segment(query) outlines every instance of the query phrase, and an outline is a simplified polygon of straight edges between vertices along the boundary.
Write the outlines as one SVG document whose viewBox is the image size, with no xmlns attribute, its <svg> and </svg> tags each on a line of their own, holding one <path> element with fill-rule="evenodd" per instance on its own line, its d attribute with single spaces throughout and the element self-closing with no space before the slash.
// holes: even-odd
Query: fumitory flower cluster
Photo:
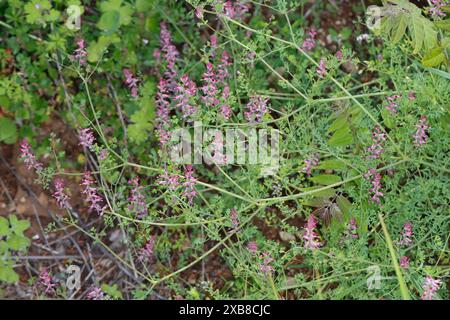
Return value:
<svg viewBox="0 0 450 320">
<path fill-rule="evenodd" d="M 132 187 L 131 194 L 129 198 L 130 205 L 129 206 L 129 210 L 135 213 L 137 213 L 136 214 L 138 218 L 142 218 L 147 215 L 147 206 L 145 201 L 145 197 L 142 193 L 142 191 L 143 187 L 140 185 L 138 176 L 134 178 L 130 180 L 129 179 L 129 183 Z"/>
<path fill-rule="evenodd" d="M 308 219 L 304 227 L 304 233 L 303 238 L 305 242 L 303 246 L 307 249 L 316 249 L 320 247 L 321 247 L 322 243 L 320 241 L 318 233 L 315 230 L 317 226 L 317 222 L 315 216 L 311 214 Z"/>
<path fill-rule="evenodd" d="M 414 140 L 414 145 L 418 147 L 419 147 L 427 143 L 428 137 L 427 133 L 426 132 L 429 128 L 427 121 L 427 118 L 424 114 L 423 117 L 422 115 L 418 124 L 416 124 L 416 128 L 417 128 L 416 132 L 413 136 Z"/>
<path fill-rule="evenodd" d="M 270 112 L 268 108 L 267 103 L 269 100 L 269 98 L 264 98 L 260 96 L 252 96 L 246 107 L 247 107 L 246 112 L 245 110 L 244 115 L 247 120 L 250 124 L 257 124 L 261 122 L 265 114 L 269 113 Z"/>
<path fill-rule="evenodd" d="M 54 185 L 55 191 L 53 194 L 53 196 L 56 200 L 57 203 L 60 208 L 70 209 L 71 207 L 69 203 L 69 197 L 66 193 L 64 189 L 64 181 L 61 179 L 55 179 Z"/>
<path fill-rule="evenodd" d="M 386 139 L 385 135 L 386 134 L 382 132 L 380 127 L 376 126 L 373 131 L 372 134 L 372 145 L 366 149 L 369 154 L 368 157 L 370 159 L 376 159 L 380 158 L 380 156 L 384 151 L 383 145 L 382 145 Z"/>
<path fill-rule="evenodd" d="M 384 195 L 381 191 L 383 187 L 381 184 L 381 176 L 379 172 L 375 169 L 370 167 L 369 171 L 363 176 L 368 180 L 369 180 L 372 185 L 372 188 L 368 190 L 371 194 L 371 201 L 377 203 L 379 206 L 381 202 L 379 198 L 384 196 Z"/>
<path fill-rule="evenodd" d="M 95 185 L 95 181 L 90 172 L 88 171 L 85 173 L 81 183 L 82 188 L 83 186 L 82 194 L 86 195 L 86 200 L 89 204 L 89 211 L 94 211 L 98 213 L 101 217 L 106 209 L 106 205 L 102 207 L 103 198 L 98 194 L 98 190 Z"/>
<path fill-rule="evenodd" d="M 386 98 L 388 102 L 388 105 L 384 107 L 392 113 L 392 114 L 396 114 L 398 110 L 399 105 L 398 104 L 396 101 L 397 100 L 402 96 L 399 95 L 391 95 L 393 96 L 389 96 Z"/>
<path fill-rule="evenodd" d="M 134 99 L 135 98 L 138 96 L 138 80 L 129 69 L 126 68 L 122 70 L 125 77 L 125 82 L 129 89 L 130 89 L 131 95 Z"/>
<path fill-rule="evenodd" d="M 20 147 L 20 157 L 23 161 L 25 164 L 28 170 L 34 169 L 37 172 L 43 170 L 43 164 L 36 160 L 35 155 L 34 155 L 28 142 L 28 140 L 24 139 L 21 144 Z"/>
<path fill-rule="evenodd" d="M 426 276 L 423 286 L 423 293 L 421 299 L 424 300 L 433 300 L 437 291 L 441 285 L 441 280 L 437 279 L 434 279 L 430 276 Z"/>
<path fill-rule="evenodd" d="M 411 222 L 407 221 L 409 222 L 404 223 L 403 227 L 403 231 L 401 232 L 400 239 L 398 242 L 399 245 L 408 247 L 412 245 L 412 238 L 414 234 L 413 229 Z"/>
</svg>

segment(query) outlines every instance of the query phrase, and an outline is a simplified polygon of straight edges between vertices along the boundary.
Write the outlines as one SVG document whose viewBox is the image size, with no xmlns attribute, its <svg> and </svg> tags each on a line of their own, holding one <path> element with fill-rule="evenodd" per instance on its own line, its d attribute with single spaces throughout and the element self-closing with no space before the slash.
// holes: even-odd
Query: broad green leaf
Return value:
<svg viewBox="0 0 450 320">
<path fill-rule="evenodd" d="M 0 142 L 3 142 L 7 144 L 13 144 L 17 141 L 18 135 L 17 129 L 15 124 L 14 121 L 8 118 L 4 117 L 1 117 L 3 118 L 0 118 Z"/>
<path fill-rule="evenodd" d="M 337 198 L 337 202 L 338 206 L 342 212 L 346 215 L 350 212 L 352 205 L 351 203 L 346 197 L 342 196 L 338 196 Z"/>
<path fill-rule="evenodd" d="M 333 132 L 345 126 L 349 127 L 348 126 L 346 116 L 344 113 L 342 113 L 334 120 L 327 131 L 328 133 Z"/>
<path fill-rule="evenodd" d="M 422 62 L 422 64 L 426 67 L 434 67 L 439 65 L 443 62 L 445 61 L 445 54 L 442 48 L 437 47 L 427 52 L 427 54 L 423 57 Z"/>
<path fill-rule="evenodd" d="M 9 231 L 9 223 L 7 219 L 3 217 L 0 216 L 0 237 L 8 235 Z"/>
<path fill-rule="evenodd" d="M 329 198 L 335 195 L 335 191 L 333 188 L 330 188 L 322 190 L 312 193 L 311 196 L 323 198 Z M 319 186 L 315 186 L 313 187 L 301 188 L 300 190 L 303 192 L 310 192 L 321 188 L 323 188 Z"/>
<path fill-rule="evenodd" d="M 14 215 L 9 215 L 12 232 L 13 231 L 16 235 L 22 236 L 24 231 L 28 229 L 30 226 L 30 222 L 27 220 L 18 220 L 16 216 Z"/>
<path fill-rule="evenodd" d="M 340 147 L 348 145 L 352 143 L 353 141 L 353 137 L 350 131 L 350 129 L 348 125 L 336 131 L 330 139 L 329 138 L 328 145 L 329 145 L 333 147 Z"/>
<path fill-rule="evenodd" d="M 8 246 L 12 249 L 18 251 L 16 250 L 21 250 L 27 248 L 30 244 L 30 240 L 27 238 L 23 236 L 20 236 L 16 234 L 13 234 L 8 237 L 7 242 Z"/>
<path fill-rule="evenodd" d="M 320 161 L 318 166 L 316 166 L 316 169 L 331 170 L 339 170 L 344 169 L 346 168 L 346 164 L 340 160 L 334 159 L 332 160 L 328 160 Z"/>
<path fill-rule="evenodd" d="M 102 14 L 102 15 L 98 23 L 97 24 L 98 28 L 104 31 L 107 35 L 111 34 L 115 32 L 119 29 L 120 25 L 120 13 L 116 11 L 109 11 Z"/>
<path fill-rule="evenodd" d="M 337 183 L 341 181 L 341 179 L 339 176 L 330 174 L 322 174 L 308 179 L 315 183 L 325 185 L 329 185 Z"/>
<path fill-rule="evenodd" d="M 18 275 L 13 269 L 11 266 L 4 265 L 0 265 L 0 281 L 3 281 L 9 283 L 14 283 L 18 281 L 19 280 L 19 276 Z"/>
<path fill-rule="evenodd" d="M 391 129 L 395 127 L 395 122 L 394 118 L 390 112 L 390 111 L 385 108 L 384 107 L 381 111 L 381 115 L 383 119 L 385 126 Z"/>
</svg>

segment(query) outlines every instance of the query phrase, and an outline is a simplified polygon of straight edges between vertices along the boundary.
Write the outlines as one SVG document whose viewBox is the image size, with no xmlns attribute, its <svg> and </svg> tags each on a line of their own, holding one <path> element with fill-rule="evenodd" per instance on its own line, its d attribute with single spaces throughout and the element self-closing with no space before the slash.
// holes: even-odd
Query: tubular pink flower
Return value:
<svg viewBox="0 0 450 320">
<path fill-rule="evenodd" d="M 386 140 L 385 133 L 382 132 L 379 126 L 375 126 L 374 131 L 372 133 L 372 140 L 373 142 L 371 146 L 367 148 L 367 153 L 368 151 L 369 155 L 367 158 L 372 159 L 376 159 L 380 158 L 381 154 L 384 153 L 384 149 L 382 145 L 385 140 Z"/>
<path fill-rule="evenodd" d="M 133 74 L 130 70 L 125 68 L 124 70 L 123 68 L 123 73 L 125 77 L 125 82 L 129 89 L 130 89 L 131 95 L 134 99 L 135 98 L 138 96 L 138 81 L 139 81 Z"/>
<path fill-rule="evenodd" d="M 139 254 L 138 260 L 141 261 L 146 261 L 150 260 L 153 256 L 154 252 L 154 248 L 156 237 L 156 235 L 152 235 L 149 239 L 145 244 L 143 248 L 140 249 Z"/>
<path fill-rule="evenodd" d="M 259 267 L 260 271 L 267 274 L 273 272 L 274 270 L 274 268 L 272 266 L 268 265 L 275 260 L 266 252 L 265 252 L 261 254 L 259 258 L 263 260 L 262 261 L 259 265 Z"/>
<path fill-rule="evenodd" d="M 206 70 L 202 77 L 203 83 L 204 83 L 201 89 L 203 93 L 202 100 L 206 105 L 210 107 L 214 107 L 218 105 L 219 101 L 217 98 L 218 90 L 216 85 L 218 80 L 217 76 L 214 70 L 213 64 L 209 61 L 206 65 Z"/>
<path fill-rule="evenodd" d="M 87 299 L 92 300 L 103 300 L 105 296 L 105 294 L 101 288 L 99 287 L 92 287 L 87 295 Z"/>
<path fill-rule="evenodd" d="M 316 155 L 314 155 L 308 159 L 304 159 L 305 167 L 301 170 L 309 176 L 311 175 L 311 170 L 318 165 L 319 161 L 318 156 Z"/>
<path fill-rule="evenodd" d="M 431 2 L 432 6 L 430 7 L 429 12 L 432 16 L 437 18 L 441 18 L 446 16 L 446 14 L 442 9 L 443 7 L 448 5 L 450 4 L 448 1 L 440 0 L 431 0 Z"/>
<path fill-rule="evenodd" d="M 183 186 L 184 188 L 183 192 L 183 196 L 186 197 L 190 205 L 194 204 L 193 203 L 193 200 L 197 194 L 196 189 L 195 191 L 195 186 L 197 179 L 193 176 L 194 172 L 192 165 L 187 165 L 185 171 Z"/>
<path fill-rule="evenodd" d="M 77 50 L 76 48 L 73 55 L 73 59 L 77 61 L 78 61 L 79 64 L 82 65 L 86 64 L 86 58 L 88 54 L 86 50 L 85 49 L 85 40 L 83 39 L 78 39 L 76 42 L 77 46 Z"/>
<path fill-rule="evenodd" d="M 409 268 L 409 264 L 410 262 L 408 257 L 406 256 L 402 256 L 400 259 L 400 265 L 401 267 L 406 269 Z"/>
<path fill-rule="evenodd" d="M 211 142 L 212 150 L 211 154 L 213 154 L 211 160 L 217 165 L 222 165 L 226 164 L 227 161 L 226 156 L 223 152 L 224 145 L 223 138 L 221 132 L 217 132 L 212 143 Z"/>
<path fill-rule="evenodd" d="M 161 146 L 165 145 L 170 139 L 170 132 L 166 130 L 170 125 L 169 117 L 170 113 L 169 90 L 169 84 L 167 80 L 161 78 L 157 87 L 156 100 L 156 120 L 157 124 L 156 127 L 159 137 Z"/>
<path fill-rule="evenodd" d="M 317 31 L 313 28 L 308 31 L 308 37 L 303 41 L 302 46 L 301 46 L 303 50 L 308 51 L 310 51 L 314 49 L 316 45 L 316 39 Z"/>
<path fill-rule="evenodd" d="M 423 286 L 423 293 L 421 297 L 422 300 L 433 300 L 435 294 L 441 285 L 441 280 L 437 279 L 436 280 L 434 279 L 430 276 L 426 276 Z"/>
<path fill-rule="evenodd" d="M 393 114 L 396 114 L 398 110 L 399 105 L 395 102 L 402 96 L 398 95 L 394 95 L 387 97 L 387 100 L 389 104 L 386 106 L 384 107 L 388 110 Z"/>
<path fill-rule="evenodd" d="M 338 61 L 342 61 L 343 59 L 343 54 L 341 50 L 338 50 L 335 55 Z"/>
<path fill-rule="evenodd" d="M 55 198 L 57 203 L 60 208 L 64 209 L 70 209 L 71 207 L 69 201 L 69 196 L 65 193 L 64 186 L 64 181 L 61 179 L 55 179 L 54 185 L 55 189 L 55 193 L 54 191 L 53 196 Z"/>
<path fill-rule="evenodd" d="M 130 205 L 129 206 L 129 210 L 136 213 L 137 217 L 140 219 L 147 215 L 148 214 L 147 207 L 145 200 L 145 196 L 141 193 L 143 188 L 139 183 L 139 179 L 140 178 L 136 177 L 130 180 L 129 179 L 129 184 L 133 187 L 129 198 Z"/>
<path fill-rule="evenodd" d="M 86 171 L 80 185 L 83 187 L 82 194 L 86 195 L 86 200 L 89 204 L 89 211 L 95 211 L 101 216 L 103 215 L 105 210 L 106 210 L 106 206 L 100 206 L 103 201 L 102 197 L 98 195 L 98 189 L 94 186 L 95 182 L 94 179 L 89 171 Z"/>
<path fill-rule="evenodd" d="M 427 118 L 424 114 L 423 117 L 422 115 L 418 124 L 416 124 L 417 131 L 416 132 L 413 136 L 414 140 L 414 144 L 417 148 L 427 143 L 428 137 L 427 133 L 426 132 L 429 128 L 429 127 L 427 123 Z"/>
<path fill-rule="evenodd" d="M 355 219 L 353 218 L 351 218 L 347 226 L 347 228 L 346 233 L 348 238 L 352 238 L 355 239 L 359 238 L 359 236 L 357 232 L 358 227 Z"/>
<path fill-rule="evenodd" d="M 177 75 L 176 66 L 175 68 L 176 63 L 179 53 L 176 47 L 172 43 L 172 39 L 171 34 L 165 22 L 160 22 L 160 43 L 161 51 L 163 55 L 164 59 L 167 63 L 166 68 L 164 75 L 168 82 L 169 90 L 173 91 L 176 85 L 176 81 L 175 79 Z"/>
<path fill-rule="evenodd" d="M 180 185 L 179 176 L 175 174 L 169 174 L 166 169 L 163 174 L 159 175 L 158 180 L 158 184 L 165 186 L 171 190 L 176 190 Z"/>
<path fill-rule="evenodd" d="M 319 239 L 318 235 L 315 231 L 317 224 L 315 216 L 311 214 L 308 219 L 307 222 L 304 227 L 305 232 L 303 236 L 304 241 L 305 239 L 305 243 L 304 245 L 306 249 L 316 249 L 320 247 L 322 245 Z"/>
<path fill-rule="evenodd" d="M 319 65 L 316 70 L 316 72 L 319 77 L 324 78 L 326 74 L 326 64 L 324 59 L 321 59 L 319 63 Z"/>
<path fill-rule="evenodd" d="M 269 113 L 269 110 L 267 106 L 267 102 L 269 101 L 269 98 L 264 98 L 260 96 L 252 96 L 246 107 L 247 107 L 246 112 L 245 110 L 244 115 L 247 120 L 250 124 L 257 124 L 261 122 L 263 117 L 267 113 Z"/>
<path fill-rule="evenodd" d="M 28 170 L 35 169 L 33 170 L 39 171 L 43 170 L 43 166 L 42 163 L 38 162 L 35 157 L 32 151 L 27 139 L 25 139 L 21 142 L 20 149 L 20 154 L 21 152 L 20 158 L 22 159 L 26 166 Z"/>
<path fill-rule="evenodd" d="M 252 241 L 248 243 L 247 246 L 246 246 L 249 252 L 254 255 L 257 253 L 258 247 L 256 242 L 254 241 Z"/>
<path fill-rule="evenodd" d="M 46 268 L 42 268 L 40 271 L 39 277 L 39 281 L 44 287 L 45 285 L 45 292 L 46 294 L 53 293 L 55 290 L 56 285 L 57 284 L 53 283 L 53 280 L 48 271 Z"/>
<path fill-rule="evenodd" d="M 223 51 L 220 61 L 217 68 L 218 69 L 218 73 L 217 75 L 218 81 L 222 83 L 223 82 L 229 77 L 229 73 L 228 68 L 231 64 L 230 57 L 227 51 Z"/>
<path fill-rule="evenodd" d="M 92 130 L 89 128 L 84 128 L 79 130 L 79 134 L 78 136 L 79 140 L 79 144 L 87 148 L 89 150 L 95 141 Z"/>
<path fill-rule="evenodd" d="M 181 85 L 176 86 L 176 92 L 179 94 L 174 98 L 177 102 L 177 107 L 180 108 L 183 114 L 183 118 L 188 118 L 197 112 L 197 108 L 190 103 L 191 98 L 195 96 L 197 92 L 197 88 L 195 83 L 189 79 L 188 75 L 181 76 Z"/>
<path fill-rule="evenodd" d="M 400 240 L 398 241 L 398 245 L 405 246 L 407 247 L 412 245 L 413 240 L 412 239 L 413 235 L 414 237 L 413 227 L 411 223 L 412 222 L 407 221 L 403 226 L 403 229 L 400 236 Z"/>
<path fill-rule="evenodd" d="M 380 197 L 383 197 L 384 195 L 381 191 L 383 187 L 382 188 L 381 181 L 381 176 L 377 171 L 376 169 L 370 168 L 366 174 L 363 176 L 372 183 L 372 188 L 368 190 L 371 194 L 371 201 L 376 203 L 379 205 L 381 204 Z"/>
</svg>

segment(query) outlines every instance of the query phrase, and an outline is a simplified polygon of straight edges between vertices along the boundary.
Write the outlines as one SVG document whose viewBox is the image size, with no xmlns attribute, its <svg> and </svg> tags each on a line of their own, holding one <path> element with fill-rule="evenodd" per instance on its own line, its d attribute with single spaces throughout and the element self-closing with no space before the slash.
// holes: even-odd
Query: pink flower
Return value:
<svg viewBox="0 0 450 320">
<path fill-rule="evenodd" d="M 39 171 L 43 170 L 43 165 L 39 162 L 36 159 L 32 151 L 27 139 L 25 139 L 21 142 L 20 149 L 20 153 L 21 153 L 20 157 L 24 162 L 27 167 L 28 171 L 29 170 L 33 168 L 37 171 Z"/>
<path fill-rule="evenodd" d="M 165 78 L 167 79 L 170 90 L 174 90 L 176 83 L 175 79 L 177 75 L 175 65 L 179 55 L 177 48 L 172 44 L 172 39 L 171 34 L 165 22 L 160 22 L 160 43 L 161 51 L 166 62 L 166 69 L 164 73 Z"/>
<path fill-rule="evenodd" d="M 232 223 L 234 229 L 235 229 L 239 226 L 240 222 L 239 222 L 237 210 L 234 208 L 233 207 L 230 211 L 230 219 Z"/>
<path fill-rule="evenodd" d="M 347 236 L 348 238 L 352 238 L 355 239 L 359 238 L 359 236 L 357 232 L 358 227 L 355 219 L 353 218 L 351 218 L 347 226 L 347 231 L 346 229 Z"/>
<path fill-rule="evenodd" d="M 396 114 L 398 110 L 397 110 L 399 106 L 398 105 L 396 102 L 401 96 L 399 95 L 393 95 L 386 98 L 389 103 L 385 108 L 391 112 L 392 114 Z"/>
<path fill-rule="evenodd" d="M 408 94 L 408 98 L 410 101 L 414 101 L 416 98 L 415 93 L 413 91 L 409 91 Z"/>
<path fill-rule="evenodd" d="M 223 5 L 223 12 L 225 15 L 231 19 L 242 19 L 247 12 L 248 12 L 249 8 L 245 1 L 239 0 L 237 1 L 226 1 Z"/>
<path fill-rule="evenodd" d="M 212 162 L 216 164 L 217 165 L 225 165 L 227 161 L 226 156 L 223 152 L 224 144 L 222 134 L 219 130 L 215 135 L 213 142 L 211 144 L 212 150 L 211 155 L 212 153 L 212 159 L 211 157 Z"/>
<path fill-rule="evenodd" d="M 306 249 L 316 249 L 320 247 L 322 245 L 319 239 L 318 235 L 315 231 L 317 224 L 315 216 L 311 214 L 308 219 L 306 224 L 305 224 L 304 228 L 305 234 L 304 232 L 303 239 L 305 240 L 305 244 L 304 245 Z"/>
<path fill-rule="evenodd" d="M 156 121 L 157 123 L 156 128 L 159 136 L 160 142 L 162 146 L 166 144 L 170 139 L 170 132 L 167 131 L 167 129 L 170 125 L 169 117 L 170 113 L 169 90 L 169 83 L 165 79 L 161 78 L 157 87 L 156 100 L 155 98 L 156 106 Z"/>
<path fill-rule="evenodd" d="M 230 57 L 227 51 L 223 51 L 220 61 L 217 68 L 218 69 L 218 73 L 217 75 L 218 81 L 222 83 L 223 82 L 229 77 L 229 73 L 228 68 L 231 64 Z"/>
<path fill-rule="evenodd" d="M 274 271 L 274 269 L 272 266 L 268 265 L 275 260 L 266 252 L 265 252 L 261 254 L 259 258 L 262 259 L 262 262 L 258 265 L 261 272 L 268 274 Z"/>
<path fill-rule="evenodd" d="M 430 276 L 426 276 L 423 286 L 423 293 L 421 299 L 424 300 L 433 300 L 435 294 L 441 285 L 441 280 L 437 279 L 436 280 L 434 279 Z"/>
<path fill-rule="evenodd" d="M 246 112 L 245 110 L 244 115 L 247 120 L 250 124 L 257 124 L 261 122 L 265 114 L 270 112 L 267 106 L 268 99 L 270 98 L 264 98 L 260 96 L 252 96 L 246 107 L 247 107 Z"/>
<path fill-rule="evenodd" d="M 219 104 L 219 100 L 217 99 L 217 95 L 218 91 L 217 86 L 218 78 L 214 70 L 214 65 L 209 61 L 206 65 L 206 70 L 202 77 L 204 84 L 201 88 L 203 94 L 202 101 L 204 101 L 207 106 L 213 107 Z"/>
<path fill-rule="evenodd" d="M 203 7 L 199 6 L 200 7 L 195 8 L 195 14 L 198 19 L 203 19 L 204 15 L 204 11 Z"/>
<path fill-rule="evenodd" d="M 412 238 L 414 234 L 413 229 L 411 222 L 406 222 L 403 226 L 403 230 L 401 233 L 400 237 L 400 241 L 398 241 L 398 245 L 405 246 L 411 246 L 413 241 Z"/>
<path fill-rule="evenodd" d="M 317 33 L 317 31 L 313 28 L 311 29 L 310 29 L 308 33 L 308 37 L 303 41 L 302 46 L 301 46 L 303 50 L 308 51 L 310 51 L 314 49 L 316 45 L 316 40 L 315 40 Z"/>
<path fill-rule="evenodd" d="M 129 179 L 129 184 L 133 186 L 129 200 L 130 201 L 129 210 L 136 213 L 138 218 L 142 218 L 148 214 L 147 207 L 145 200 L 145 196 L 141 193 L 143 188 L 139 183 L 139 179 L 140 178 L 136 177 L 130 180 Z"/>
<path fill-rule="evenodd" d="M 313 155 L 311 158 L 307 159 L 304 160 L 305 166 L 302 170 L 305 173 L 309 176 L 311 175 L 311 171 L 314 167 L 318 165 L 319 161 L 318 157 L 317 155 Z"/>
<path fill-rule="evenodd" d="M 176 92 L 179 94 L 174 98 L 177 102 L 177 107 L 180 108 L 183 114 L 183 118 L 188 118 L 197 112 L 197 108 L 189 101 L 197 94 L 197 88 L 195 83 L 189 79 L 188 75 L 183 75 L 181 79 L 182 84 L 176 87 Z"/>
<path fill-rule="evenodd" d="M 95 182 L 89 171 L 86 171 L 80 185 L 83 187 L 82 194 L 86 195 L 86 200 L 89 204 L 89 211 L 95 211 L 101 216 L 103 215 L 105 210 L 106 210 L 106 206 L 100 206 L 103 201 L 102 197 L 98 195 L 98 189 L 94 186 Z"/>
<path fill-rule="evenodd" d="M 169 188 L 169 190 L 175 190 L 180 186 L 179 177 L 177 174 L 169 174 L 166 169 L 164 173 L 164 174 L 159 175 L 158 185 L 159 184 L 165 186 Z"/>
<path fill-rule="evenodd" d="M 95 141 L 92 130 L 89 128 L 84 128 L 79 130 L 79 137 L 78 135 L 79 140 L 79 144 L 87 148 L 89 150 Z"/>
<path fill-rule="evenodd" d="M 154 235 L 152 236 L 151 236 L 144 246 L 144 247 L 140 249 L 138 260 L 143 261 L 150 260 L 153 256 L 154 252 L 154 248 L 156 236 Z"/>
<path fill-rule="evenodd" d="M 45 292 L 46 294 L 53 293 L 55 290 L 56 285 L 53 281 L 52 277 L 50 276 L 48 271 L 46 268 L 42 268 L 40 271 L 39 277 L 39 281 L 44 287 L 45 285 Z"/>
<path fill-rule="evenodd" d="M 105 294 L 101 288 L 99 287 L 92 287 L 87 295 L 87 299 L 92 300 L 103 300 L 105 296 Z"/>
<path fill-rule="evenodd" d="M 53 196 L 56 200 L 59 207 L 63 209 L 63 208 L 70 209 L 71 207 L 69 203 L 69 196 L 65 193 L 64 186 L 64 181 L 61 179 L 55 179 L 54 185 L 55 189 L 55 191 L 53 194 Z"/>
<path fill-rule="evenodd" d="M 414 146 L 419 147 L 427 143 L 428 137 L 426 132 L 429 128 L 428 124 L 427 123 L 427 118 L 424 114 L 420 119 L 418 124 L 416 124 L 417 131 L 416 132 L 413 136 L 414 140 Z"/>
<path fill-rule="evenodd" d="M 75 49 L 73 57 L 74 60 L 78 61 L 79 64 L 82 65 L 86 64 L 86 60 L 85 60 L 88 54 L 86 50 L 85 49 L 85 40 L 83 39 L 79 39 L 76 41 L 77 47 L 77 49 Z"/>
<path fill-rule="evenodd" d="M 194 170 L 192 166 L 193 165 L 187 165 L 185 171 L 183 186 L 184 188 L 183 192 L 183 196 L 186 197 L 190 205 L 191 205 L 193 204 L 193 200 L 197 194 L 196 189 L 195 191 L 195 186 L 197 179 L 193 176 Z"/>
<path fill-rule="evenodd" d="M 232 114 L 232 110 L 230 106 L 226 101 L 228 100 L 230 93 L 230 89 L 228 85 L 226 85 L 223 90 L 222 93 L 222 98 L 225 103 L 221 105 L 220 110 L 221 115 L 227 120 L 230 119 L 230 118 Z"/>
<path fill-rule="evenodd" d="M 138 85 L 137 85 L 139 80 L 136 78 L 130 70 L 125 68 L 124 70 L 123 68 L 123 73 L 125 77 L 125 82 L 127 85 L 131 92 L 131 96 L 135 99 L 138 95 Z"/>
<path fill-rule="evenodd" d="M 371 194 L 371 201 L 377 203 L 379 206 L 381 202 L 379 198 L 384 196 L 384 195 L 381 191 L 383 187 L 382 188 L 381 181 L 381 176 L 377 171 L 377 170 L 372 168 L 363 176 L 368 180 L 370 180 L 372 187 L 369 191 Z"/>
<path fill-rule="evenodd" d="M 431 3 L 432 5 L 429 10 L 430 14 L 434 17 L 439 17 L 441 18 L 446 16 L 446 13 L 441 8 L 449 4 L 449 2 L 442 0 L 431 0 Z"/>
<path fill-rule="evenodd" d="M 321 59 L 319 63 L 319 65 L 317 69 L 316 70 L 317 75 L 322 78 L 324 78 L 326 74 L 326 64 L 324 59 Z"/>
<path fill-rule="evenodd" d="M 341 50 L 338 50 L 335 55 L 338 61 L 342 61 L 343 59 L 343 54 Z"/>
<path fill-rule="evenodd" d="M 402 256 L 400 259 L 400 265 L 401 267 L 406 269 L 409 268 L 409 264 L 410 262 L 408 257 L 406 256 Z"/>
<path fill-rule="evenodd" d="M 252 241 L 248 243 L 247 246 L 246 246 L 250 253 L 254 255 L 255 254 L 257 253 L 258 247 L 256 242 Z"/>
<path fill-rule="evenodd" d="M 375 126 L 374 130 L 372 133 L 372 140 L 373 142 L 371 146 L 367 148 L 367 152 L 371 155 L 368 156 L 369 159 L 376 159 L 380 158 L 381 154 L 384 153 L 384 149 L 382 145 L 385 140 L 386 140 L 385 133 L 382 132 L 379 126 Z"/>
</svg>

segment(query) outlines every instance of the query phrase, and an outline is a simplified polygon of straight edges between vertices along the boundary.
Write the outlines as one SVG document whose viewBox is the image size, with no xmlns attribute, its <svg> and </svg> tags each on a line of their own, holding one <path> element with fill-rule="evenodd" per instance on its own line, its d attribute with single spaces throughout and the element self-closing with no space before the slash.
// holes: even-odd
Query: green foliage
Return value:
<svg viewBox="0 0 450 320">
<path fill-rule="evenodd" d="M 27 249 L 30 244 L 30 240 L 22 233 L 29 228 L 30 224 L 28 220 L 20 220 L 14 215 L 10 215 L 8 219 L 0 216 L 0 281 L 11 283 L 17 282 L 19 278 L 17 273 L 13 269 L 14 264 L 13 255 L 12 256 L 13 251 L 21 251 Z"/>
</svg>

